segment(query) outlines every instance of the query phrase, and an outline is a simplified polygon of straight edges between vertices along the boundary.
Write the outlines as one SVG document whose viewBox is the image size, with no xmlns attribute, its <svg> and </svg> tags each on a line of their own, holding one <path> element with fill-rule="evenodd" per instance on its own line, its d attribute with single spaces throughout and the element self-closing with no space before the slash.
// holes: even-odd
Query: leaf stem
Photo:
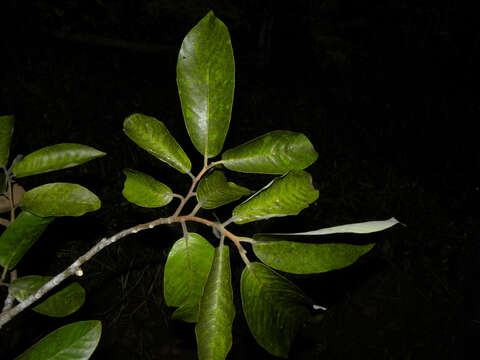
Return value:
<svg viewBox="0 0 480 360">
<path fill-rule="evenodd" d="M 205 164 L 204 166 L 201 170 L 197 175 L 197 176 L 193 178 L 191 186 L 187 194 L 181 202 L 173 215 L 173 217 L 177 217 L 180 213 L 189 199 L 194 196 L 195 192 L 194 194 L 195 187 L 200 180 L 203 175 L 216 163 L 209 164 L 211 165 Z"/>
<path fill-rule="evenodd" d="M 247 251 L 243 247 L 240 242 L 240 238 L 232 233 L 226 229 L 220 224 L 214 222 L 203 218 L 187 215 L 189 216 L 182 216 L 176 217 L 175 221 L 192 221 L 202 223 L 211 227 L 213 227 L 220 231 L 221 234 L 227 237 L 234 243 L 238 250 L 240 255 L 247 266 L 251 263 L 246 255 Z"/>
</svg>

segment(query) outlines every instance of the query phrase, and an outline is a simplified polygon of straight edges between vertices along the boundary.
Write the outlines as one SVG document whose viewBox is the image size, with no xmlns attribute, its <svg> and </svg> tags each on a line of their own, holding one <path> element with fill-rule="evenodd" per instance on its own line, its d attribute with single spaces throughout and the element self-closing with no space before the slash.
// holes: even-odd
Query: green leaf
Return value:
<svg viewBox="0 0 480 360">
<path fill-rule="evenodd" d="M 201 301 L 198 322 L 195 329 L 196 334 L 198 354 L 199 360 L 224 360 L 226 357 L 232 345 L 232 326 L 235 314 L 235 310 L 233 302 L 233 294 L 231 282 L 231 276 L 229 252 L 228 246 L 221 245 L 215 249 L 215 254 L 212 266 L 210 270 Z"/>
<path fill-rule="evenodd" d="M 170 133 L 164 123 L 152 117 L 141 114 L 133 114 L 126 118 L 123 125 L 123 129 L 126 135 L 140 147 L 158 159 L 165 162 L 182 173 L 188 173 L 191 169 L 191 163 L 188 157 L 178 143 Z"/>
<path fill-rule="evenodd" d="M 41 235 L 46 228 L 48 224 L 55 219 L 52 217 L 46 218 L 40 217 L 26 211 L 22 211 L 0 236 L 0 265 L 9 269 L 13 269 L 25 254 Z"/>
<path fill-rule="evenodd" d="M 374 244 L 360 245 L 356 245 L 337 243 L 316 244 L 287 241 L 262 235 L 254 235 L 255 242 L 253 248 L 255 255 L 264 263 L 278 270 L 290 273 L 299 274 L 304 274 L 321 273 L 343 268 L 352 264 L 361 256 L 367 253 L 373 248 Z"/>
<path fill-rule="evenodd" d="M 85 291 L 79 283 L 74 282 L 56 293 L 50 296 L 38 305 L 31 309 L 46 316 L 57 317 L 62 317 L 70 315 L 79 309 L 85 301 Z M 54 277 L 46 276 L 42 276 L 32 275 L 19 278 L 12 282 L 9 287 L 9 294 L 16 298 L 19 301 L 23 301 L 29 296 L 33 294 L 46 283 Z"/>
<path fill-rule="evenodd" d="M 0 116 L 0 167 L 7 165 L 8 161 L 11 138 L 13 133 L 14 125 L 14 115 L 6 115 L 4 116 Z"/>
<path fill-rule="evenodd" d="M 240 172 L 251 173 L 276 174 L 283 174 L 291 170 L 303 170 L 315 162 L 318 158 L 318 154 L 309 140 L 304 134 L 285 130 L 273 131 L 249 141 L 232 149 L 225 151 L 222 155 L 222 162 L 224 166 L 231 170 Z"/>
<path fill-rule="evenodd" d="M 177 64 L 177 84 L 184 118 L 188 133 L 196 149 L 203 155 L 207 157 L 214 157 L 221 152 L 229 126 L 232 108 L 235 80 L 235 68 L 232 45 L 227 27 L 211 11 L 187 34 L 182 43 Z"/>
<path fill-rule="evenodd" d="M 311 182 L 311 176 L 306 171 L 292 171 L 285 175 L 275 179 L 269 184 L 244 202 L 234 208 L 233 215 L 235 218 L 234 222 L 238 224 L 280 216 L 296 215 L 302 210 L 317 199 L 319 194 L 314 188 Z"/>
<path fill-rule="evenodd" d="M 105 156 L 105 153 L 85 145 L 72 143 L 62 143 L 55 145 L 44 147 L 29 154 L 22 159 L 13 166 L 13 172 L 17 178 L 54 171 L 76 166 L 84 163 L 99 157 Z"/>
<path fill-rule="evenodd" d="M 171 195 L 167 195 L 172 193 L 172 191 L 168 186 L 158 181 L 152 177 L 142 172 L 130 169 L 124 169 L 123 173 L 127 176 L 122 193 L 127 200 L 139 206 L 151 208 L 161 207 L 167 205 L 173 199 Z"/>
<path fill-rule="evenodd" d="M 325 228 L 320 229 L 311 231 L 295 233 L 266 233 L 261 235 L 276 235 L 287 236 L 292 235 L 298 236 L 308 235 L 306 236 L 315 235 L 324 235 L 340 233 L 357 233 L 362 234 L 375 232 L 382 231 L 400 223 L 393 217 L 389 219 L 381 221 L 370 221 L 343 225 Z"/>
<path fill-rule="evenodd" d="M 38 216 L 45 217 L 53 216 L 57 217 L 64 216 L 80 216 L 88 212 L 95 211 L 99 209 L 101 205 L 100 199 L 93 193 L 86 188 L 77 184 L 67 183 L 49 183 L 37 187 L 26 192 L 22 199 L 22 208 Z"/>
<path fill-rule="evenodd" d="M 101 335 L 101 322 L 95 320 L 77 322 L 64 326 L 52 332 L 43 338 L 22 354 L 15 359 L 17 360 L 85 360 L 89 359 L 99 342 Z"/>
<path fill-rule="evenodd" d="M 221 171 L 213 171 L 211 174 L 201 179 L 198 185 L 196 193 L 197 199 L 199 203 L 202 203 L 202 208 L 207 209 L 213 209 L 237 200 L 243 196 L 251 193 L 252 191 L 244 187 L 236 185 L 232 182 L 228 182 L 223 172 Z"/>
<path fill-rule="evenodd" d="M 189 322 L 198 322 L 199 305 L 213 260 L 215 249 L 207 240 L 200 235 L 195 233 L 188 233 L 188 240 L 182 238 L 176 241 L 169 253 L 164 270 L 164 298 L 167 305 L 170 306 L 178 307 L 172 316 L 175 319 L 180 319 Z"/>
<path fill-rule="evenodd" d="M 287 358 L 290 347 L 295 336 L 309 314 L 309 309 L 314 304 L 298 288 L 289 281 L 261 263 L 254 262 L 244 269 L 241 278 L 241 290 L 242 306 L 249 329 L 256 340 L 264 349 L 275 356 Z"/>
</svg>

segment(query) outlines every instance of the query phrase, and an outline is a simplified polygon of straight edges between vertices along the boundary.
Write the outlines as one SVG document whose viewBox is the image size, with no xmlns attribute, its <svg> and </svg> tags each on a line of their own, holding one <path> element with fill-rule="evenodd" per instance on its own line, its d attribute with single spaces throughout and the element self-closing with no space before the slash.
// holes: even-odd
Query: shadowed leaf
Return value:
<svg viewBox="0 0 480 360">
<path fill-rule="evenodd" d="M 1 235 L 0 238 L 0 265 L 9 269 L 13 269 L 25 254 L 41 235 L 46 228 L 48 224 L 54 220 L 53 216 L 46 218 L 37 216 L 27 211 L 22 211 Z"/>
<path fill-rule="evenodd" d="M 8 162 L 9 152 L 10 147 L 11 137 L 13 133 L 14 125 L 14 115 L 6 115 L 4 116 L 0 116 L 0 166 L 6 166 Z"/>
<path fill-rule="evenodd" d="M 50 333 L 35 344 L 21 355 L 16 358 L 16 360 L 85 360 L 89 359 L 99 342 L 101 335 L 101 325 L 100 321 L 94 320 L 88 321 L 81 321 L 64 326 Z"/>
<path fill-rule="evenodd" d="M 261 263 L 255 262 L 244 269 L 241 278 L 241 290 L 242 306 L 249 329 L 257 342 L 270 353 L 276 356 L 287 358 L 290 347 L 299 329 L 309 315 L 308 308 L 314 305 L 295 285 Z"/>
<path fill-rule="evenodd" d="M 43 301 L 31 309 L 46 316 L 57 317 L 62 317 L 70 315 L 79 309 L 85 301 L 85 291 L 79 283 L 74 282 L 56 293 L 48 297 Z M 18 301 L 22 301 L 34 293 L 47 282 L 53 278 L 49 276 L 42 276 L 32 275 L 19 278 L 10 284 L 9 289 L 9 294 L 15 297 Z"/>
</svg>

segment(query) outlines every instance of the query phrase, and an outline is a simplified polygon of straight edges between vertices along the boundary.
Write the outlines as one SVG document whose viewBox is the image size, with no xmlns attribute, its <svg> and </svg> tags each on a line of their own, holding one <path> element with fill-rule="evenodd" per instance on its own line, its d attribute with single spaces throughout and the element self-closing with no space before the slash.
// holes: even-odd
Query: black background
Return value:
<svg viewBox="0 0 480 360">
<path fill-rule="evenodd" d="M 122 132 L 123 118 L 137 111 L 160 118 L 190 156 L 196 173 L 203 162 L 185 132 L 175 81 L 175 62 L 183 37 L 211 8 L 230 30 L 236 63 L 236 87 L 232 119 L 225 150 L 276 128 L 304 132 L 315 146 L 320 158 L 309 169 L 320 192 L 320 199 L 298 216 L 230 227 L 233 232 L 248 236 L 260 231 L 304 231 L 338 224 L 395 217 L 405 224 L 367 238 L 379 241 L 373 252 L 348 269 L 320 275 L 289 277 L 317 302 L 330 308 L 322 322 L 313 320 L 306 325 L 292 348 L 290 359 L 462 359 L 465 343 L 479 335 L 478 291 L 472 285 L 477 276 L 478 241 L 479 155 L 474 123 L 478 121 L 479 107 L 475 75 L 480 37 L 475 12 L 456 1 L 354 1 L 340 0 L 280 2 L 272 1 L 206 1 L 112 0 L 28 1 L 2 0 L 0 7 L 0 114 L 16 114 L 11 154 L 27 154 L 44 146 L 66 141 L 86 144 L 106 152 L 108 156 L 76 168 L 22 179 L 21 184 L 27 189 L 49 182 L 66 181 L 85 185 L 102 199 L 102 209 L 79 218 L 57 218 L 18 266 L 19 275 L 52 275 L 62 270 L 100 239 L 132 225 L 173 213 L 176 202 L 158 210 L 141 209 L 127 202 L 121 195 L 124 178 L 121 169 L 129 167 L 148 173 L 180 193 L 186 193 L 191 180 L 135 146 Z M 79 281 L 87 290 L 87 301 L 80 311 L 65 319 L 51 319 L 27 310 L 0 330 L 0 360 L 13 358 L 56 327 L 78 320 L 99 319 L 103 325 L 103 337 L 92 359 L 194 359 L 196 348 L 193 326 L 169 319 L 172 309 L 165 306 L 162 295 L 162 271 L 170 245 L 182 235 L 179 226 L 170 225 L 133 235 L 99 254 L 83 268 L 85 274 Z M 233 283 L 237 309 L 230 360 L 251 357 L 272 358 L 251 337 L 241 311 L 238 290 L 242 262 L 232 250 Z M 229 178 L 254 190 L 263 187 L 272 177 L 229 173 Z M 192 224 L 189 229 L 213 238 L 208 229 Z M 232 207 L 214 211 L 222 219 L 228 219 Z M 211 212 L 199 213 L 213 220 Z"/>
</svg>

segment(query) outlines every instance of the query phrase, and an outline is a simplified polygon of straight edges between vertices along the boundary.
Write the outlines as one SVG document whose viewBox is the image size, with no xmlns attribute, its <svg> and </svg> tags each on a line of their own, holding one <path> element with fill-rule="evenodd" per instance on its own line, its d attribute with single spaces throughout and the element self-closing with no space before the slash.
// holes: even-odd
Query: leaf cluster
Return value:
<svg viewBox="0 0 480 360">
<path fill-rule="evenodd" d="M 297 215 L 319 198 L 319 191 L 314 188 L 311 175 L 305 170 L 317 160 L 318 155 L 307 135 L 289 130 L 275 130 L 230 149 L 222 151 L 231 119 L 235 82 L 235 66 L 231 41 L 227 27 L 210 11 L 184 38 L 179 52 L 177 64 L 177 85 L 186 129 L 195 148 L 204 158 L 201 170 L 194 176 L 189 157 L 162 122 L 154 117 L 138 113 L 128 116 L 123 123 L 124 133 L 143 150 L 193 179 L 190 189 L 185 196 L 174 193 L 170 186 L 138 170 L 124 168 L 125 180 L 122 195 L 130 202 L 140 207 L 159 208 L 178 198 L 180 203 L 172 216 L 125 230 L 112 237 L 111 243 L 120 237 L 164 223 L 180 223 L 184 235 L 174 243 L 168 255 L 164 272 L 164 297 L 167 305 L 176 308 L 171 317 L 194 324 L 199 360 L 224 360 L 232 347 L 232 328 L 236 312 L 234 305 L 230 261 L 231 248 L 224 240 L 231 240 L 245 264 L 240 281 L 241 305 L 250 331 L 260 346 L 273 355 L 286 358 L 298 330 L 314 310 L 323 309 L 278 271 L 296 274 L 322 273 L 346 267 L 371 250 L 374 245 L 307 242 L 297 241 L 298 237 L 326 235 L 340 232 L 367 233 L 384 230 L 396 224 L 397 220 L 373 221 L 289 234 L 256 234 L 250 237 L 233 234 L 227 227 L 231 223 L 242 224 L 271 218 Z M 100 200 L 89 190 L 77 184 L 52 183 L 26 191 L 20 203 L 22 211 L 9 225 L 0 237 L 0 264 L 6 271 L 14 269 L 24 255 L 56 216 L 78 216 L 100 208 Z M 75 166 L 106 154 L 85 145 L 64 143 L 42 148 L 17 161 L 7 170 L 9 143 L 13 128 L 13 116 L 0 117 L 0 164 L 4 170 L 2 187 L 10 189 L 15 179 Z M 100 335 L 99 322 L 90 321 L 70 324 L 53 332 L 18 358 L 42 359 L 60 348 L 73 357 L 87 359 L 94 350 Z M 48 316 L 65 316 L 80 308 L 85 298 L 83 287 L 73 282 L 32 309 Z M 55 279 L 33 275 L 17 279 L 9 284 L 9 295 L 21 302 Z M 275 175 L 272 181 L 255 191 L 229 181 L 227 171 Z M 234 207 L 230 218 L 220 222 L 195 216 L 200 209 L 214 209 L 237 201 L 245 196 L 244 201 Z M 220 240 L 216 246 L 199 234 L 187 231 L 190 220 L 213 227 Z M 191 199 L 196 200 L 196 207 L 188 214 L 182 214 L 185 204 Z M 250 260 L 243 244 L 251 245 L 257 260 Z M 76 267 L 77 275 L 81 274 L 81 269 Z"/>
</svg>

